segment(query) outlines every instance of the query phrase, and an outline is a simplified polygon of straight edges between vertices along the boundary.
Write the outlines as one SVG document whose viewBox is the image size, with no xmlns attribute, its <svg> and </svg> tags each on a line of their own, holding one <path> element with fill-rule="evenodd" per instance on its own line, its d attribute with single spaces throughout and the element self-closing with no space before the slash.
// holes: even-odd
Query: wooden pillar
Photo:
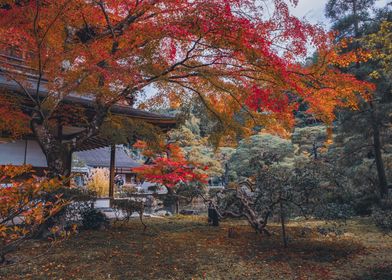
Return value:
<svg viewBox="0 0 392 280">
<path fill-rule="evenodd" d="M 26 137 L 25 141 L 25 145 L 24 156 L 24 163 L 22 164 L 26 165 L 27 161 L 27 155 L 28 141 Z"/>
<path fill-rule="evenodd" d="M 109 190 L 109 197 L 111 200 L 114 196 L 114 186 L 115 168 L 115 153 L 116 147 L 113 143 L 111 146 L 110 161 L 110 173 Z"/>
<path fill-rule="evenodd" d="M 72 157 L 73 151 L 70 151 L 68 155 L 67 154 L 66 170 L 66 174 L 65 174 L 67 178 L 66 179 L 66 186 L 71 187 L 71 183 L 72 167 Z"/>
</svg>

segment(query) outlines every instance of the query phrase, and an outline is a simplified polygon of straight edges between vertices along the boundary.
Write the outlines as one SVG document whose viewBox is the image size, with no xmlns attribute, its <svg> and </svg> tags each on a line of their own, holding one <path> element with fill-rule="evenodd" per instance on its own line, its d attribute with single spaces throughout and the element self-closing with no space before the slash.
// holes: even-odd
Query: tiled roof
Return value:
<svg viewBox="0 0 392 280">
<path fill-rule="evenodd" d="M 76 152 L 75 154 L 79 160 L 80 160 L 90 167 L 110 167 L 110 147 L 105 147 L 103 148 L 95 149 L 87 151 Z M 130 157 L 129 157 L 122 146 L 116 146 L 115 167 L 118 168 L 131 168 L 136 167 L 141 165 Z"/>
</svg>

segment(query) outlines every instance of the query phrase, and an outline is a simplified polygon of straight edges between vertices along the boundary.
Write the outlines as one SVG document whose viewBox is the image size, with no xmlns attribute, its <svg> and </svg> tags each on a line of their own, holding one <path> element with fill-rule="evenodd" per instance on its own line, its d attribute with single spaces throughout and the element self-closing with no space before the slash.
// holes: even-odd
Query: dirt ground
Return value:
<svg viewBox="0 0 392 280">
<path fill-rule="evenodd" d="M 117 225 L 103 231 L 83 231 L 49 250 L 49 243 L 42 241 L 31 241 L 21 251 L 11 256 L 14 261 L 18 260 L 18 264 L 0 268 L 0 279 L 144 279 L 318 279 L 350 279 L 367 280 L 392 279 L 392 237 L 384 235 L 378 231 L 365 219 L 349 221 L 345 227 L 345 234 L 338 237 L 321 235 L 316 229 L 323 222 L 311 221 L 291 222 L 288 226 L 289 248 L 283 248 L 280 236 L 280 229 L 277 224 L 270 227 L 273 235 L 269 237 L 257 235 L 244 221 L 225 221 L 218 227 L 207 226 L 206 217 L 189 217 L 180 216 L 167 218 L 149 218 L 145 220 L 148 227 L 145 233 L 138 220 L 133 220 L 125 225 Z M 228 228 L 234 228 L 234 237 L 228 238 Z"/>
</svg>

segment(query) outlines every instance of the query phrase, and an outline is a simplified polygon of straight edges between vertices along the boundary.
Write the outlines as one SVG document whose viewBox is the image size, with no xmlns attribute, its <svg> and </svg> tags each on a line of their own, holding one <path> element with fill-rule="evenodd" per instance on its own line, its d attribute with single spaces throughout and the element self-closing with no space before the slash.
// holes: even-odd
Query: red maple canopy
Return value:
<svg viewBox="0 0 392 280">
<path fill-rule="evenodd" d="M 331 40 L 320 28 L 299 20 L 289 14 L 288 6 L 298 1 L 273 0 L 269 9 L 273 13 L 269 16 L 264 2 L 245 0 L 198 0 L 194 1 L 166 0 L 161 1 L 147 0 L 115 0 L 109 1 L 60 0 L 56 1 L 2 1 L 3 7 L 0 11 L 0 33 L 3 43 L 16 47 L 28 54 L 25 58 L 29 66 L 38 70 L 37 75 L 44 74 L 49 82 L 47 86 L 56 100 L 71 92 L 88 93 L 94 95 L 98 103 L 109 104 L 131 98 L 151 84 L 160 91 L 155 102 L 167 100 L 181 101 L 190 92 L 196 94 L 220 119 L 231 119 L 232 115 L 247 106 L 246 110 L 268 112 L 266 120 L 266 114 L 253 114 L 252 121 L 258 120 L 267 125 L 277 125 L 276 120 L 287 129 L 293 124 L 292 110 L 299 99 L 287 98 L 288 91 L 310 105 L 309 111 L 326 121 L 332 121 L 335 106 L 353 106 L 355 102 L 355 92 L 363 91 L 365 85 L 348 75 L 340 73 L 329 65 L 338 61 L 347 61 L 350 57 L 338 57 L 331 46 Z M 307 44 L 312 44 L 319 49 L 318 63 L 304 68 L 296 62 L 307 55 Z M 12 78 L 25 82 L 22 78 L 12 74 Z"/>
<path fill-rule="evenodd" d="M 180 147 L 174 144 L 162 145 L 160 153 L 148 148 L 146 142 L 138 141 L 134 146 L 134 147 L 142 150 L 143 154 L 151 159 L 153 163 L 144 165 L 132 169 L 132 171 L 138 174 L 138 176 L 150 182 L 157 183 L 162 185 L 168 188 L 172 188 L 182 183 L 187 184 L 194 184 L 200 186 L 207 183 L 208 175 L 202 172 L 208 168 L 196 162 L 188 161 L 185 157 Z"/>
<path fill-rule="evenodd" d="M 353 76 L 339 72 L 334 65 L 367 59 L 365 54 L 359 52 L 339 55 L 333 45 L 333 38 L 320 28 L 302 21 L 290 15 L 288 5 L 295 5 L 297 1 L 273 0 L 268 8 L 264 1 L 240 0 L 113 0 L 109 1 L 63 0 L 50 1 L 40 0 L 0 0 L 0 37 L 4 46 L 23 55 L 24 65 L 16 70 L 14 65 L 5 59 L 0 59 L 1 74 L 18 86 L 34 105 L 29 125 L 48 159 L 49 168 L 61 173 L 66 165 L 59 161 L 69 161 L 69 155 L 98 132 L 116 103 L 131 104 L 143 91 L 153 88 L 159 93 L 147 100 L 144 105 L 180 104 L 195 95 L 219 121 L 219 132 L 228 134 L 239 130 L 243 133 L 251 133 L 253 127 L 260 125 L 282 134 L 289 132 L 294 124 L 293 112 L 301 102 L 308 105 L 308 112 L 326 123 L 333 122 L 335 107 L 356 107 L 358 93 L 364 93 L 373 89 L 371 85 L 356 80 Z M 62 101 L 70 95 L 87 96 L 94 104 L 95 114 L 90 119 L 85 129 L 67 142 L 58 137 L 56 122 L 50 121 L 61 108 Z M 318 50 L 316 62 L 305 66 L 299 62 L 306 58 L 308 45 L 313 45 Z M 43 86 L 48 93 L 45 98 L 41 98 L 39 93 Z"/>
</svg>

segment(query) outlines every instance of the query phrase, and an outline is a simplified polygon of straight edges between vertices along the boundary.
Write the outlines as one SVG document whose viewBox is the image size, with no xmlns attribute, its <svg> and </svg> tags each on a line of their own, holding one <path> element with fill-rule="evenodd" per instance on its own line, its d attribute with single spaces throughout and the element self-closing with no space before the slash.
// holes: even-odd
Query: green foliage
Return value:
<svg viewBox="0 0 392 280">
<path fill-rule="evenodd" d="M 82 225 L 83 229 L 90 230 L 97 230 L 108 225 L 109 221 L 107 217 L 101 212 L 100 211 L 93 208 L 88 208 L 81 213 L 82 221 Z"/>
<path fill-rule="evenodd" d="M 319 219 L 330 220 L 346 220 L 351 217 L 355 214 L 353 207 L 349 204 L 344 203 L 330 202 L 326 201 L 328 202 L 321 204 L 323 205 L 317 205 L 320 207 L 316 207 L 316 210 L 313 215 Z"/>
<path fill-rule="evenodd" d="M 357 214 L 370 214 L 372 206 L 379 201 L 380 197 L 386 196 L 388 183 L 392 181 L 392 173 L 389 167 L 392 151 L 389 144 L 391 135 L 390 125 L 391 121 L 392 103 L 391 93 L 392 87 L 389 68 L 390 52 L 390 27 L 388 23 L 392 18 L 390 4 L 380 9 L 374 9 L 375 0 L 356 0 L 350 1 L 330 0 L 326 7 L 326 14 L 333 22 L 333 29 L 339 32 L 338 40 L 342 43 L 342 52 L 354 51 L 358 54 L 365 52 L 368 58 L 366 61 L 360 61 L 351 64 L 343 70 L 354 75 L 361 80 L 374 82 L 376 86 L 376 90 L 370 94 L 369 98 L 360 102 L 358 111 L 339 111 L 335 131 L 334 143 L 329 149 L 329 160 L 335 167 L 336 176 L 335 181 L 350 195 L 346 196 L 347 202 L 353 206 Z"/>
<path fill-rule="evenodd" d="M 100 136 L 111 141 L 113 143 L 119 144 L 128 143 L 132 144 L 136 142 L 136 140 L 142 140 L 149 143 L 159 143 L 162 136 L 161 132 L 159 127 L 153 125 L 142 120 L 133 119 L 115 115 L 109 115 L 105 122 L 102 125 L 100 129 Z"/>
<path fill-rule="evenodd" d="M 292 162 L 294 154 L 294 146 L 290 141 L 270 134 L 263 133 L 252 136 L 247 139 L 241 140 L 237 148 L 229 160 L 229 175 L 231 180 L 237 180 L 243 177 L 254 177 L 262 165 L 267 164 L 270 159 L 268 155 L 273 154 L 276 161 L 280 161 L 285 165 L 292 165 Z"/>
<path fill-rule="evenodd" d="M 341 32 L 340 36 L 356 36 L 366 21 L 370 19 L 370 8 L 373 8 L 375 0 L 353 0 L 349 1 L 343 0 L 329 0 L 326 5 L 325 12 L 326 17 L 333 20 L 333 29 L 337 30 Z"/>
<path fill-rule="evenodd" d="M 370 75 L 374 80 L 391 79 L 392 77 L 392 47 L 391 43 L 392 39 L 392 15 L 390 14 L 388 18 L 381 22 L 377 31 L 361 38 L 361 42 L 365 47 L 369 49 L 372 55 L 372 60 L 377 63 L 377 67 Z"/>
<path fill-rule="evenodd" d="M 372 219 L 377 227 L 384 232 L 390 234 L 392 234 L 392 201 L 390 200 L 386 200 L 381 202 L 381 204 L 376 207 L 373 208 L 372 215 Z"/>
<path fill-rule="evenodd" d="M 327 150 L 326 143 L 328 139 L 327 127 L 324 125 L 313 125 L 315 126 L 296 127 L 294 130 L 291 138 L 292 142 L 299 149 L 296 149 L 296 154 L 302 153 L 306 153 L 310 155 L 315 158 L 319 157 Z"/>
<path fill-rule="evenodd" d="M 185 120 L 184 124 L 177 129 L 171 130 L 168 134 L 170 142 L 174 142 L 179 145 L 184 153 L 187 160 L 198 163 L 202 166 L 208 167 L 208 170 L 196 170 L 199 172 L 207 174 L 210 177 L 220 177 L 225 173 L 224 166 L 234 149 L 227 147 L 221 147 L 217 149 L 210 144 L 207 138 L 202 136 L 200 131 L 201 131 L 200 125 L 201 125 L 200 119 L 191 114 Z"/>
</svg>

